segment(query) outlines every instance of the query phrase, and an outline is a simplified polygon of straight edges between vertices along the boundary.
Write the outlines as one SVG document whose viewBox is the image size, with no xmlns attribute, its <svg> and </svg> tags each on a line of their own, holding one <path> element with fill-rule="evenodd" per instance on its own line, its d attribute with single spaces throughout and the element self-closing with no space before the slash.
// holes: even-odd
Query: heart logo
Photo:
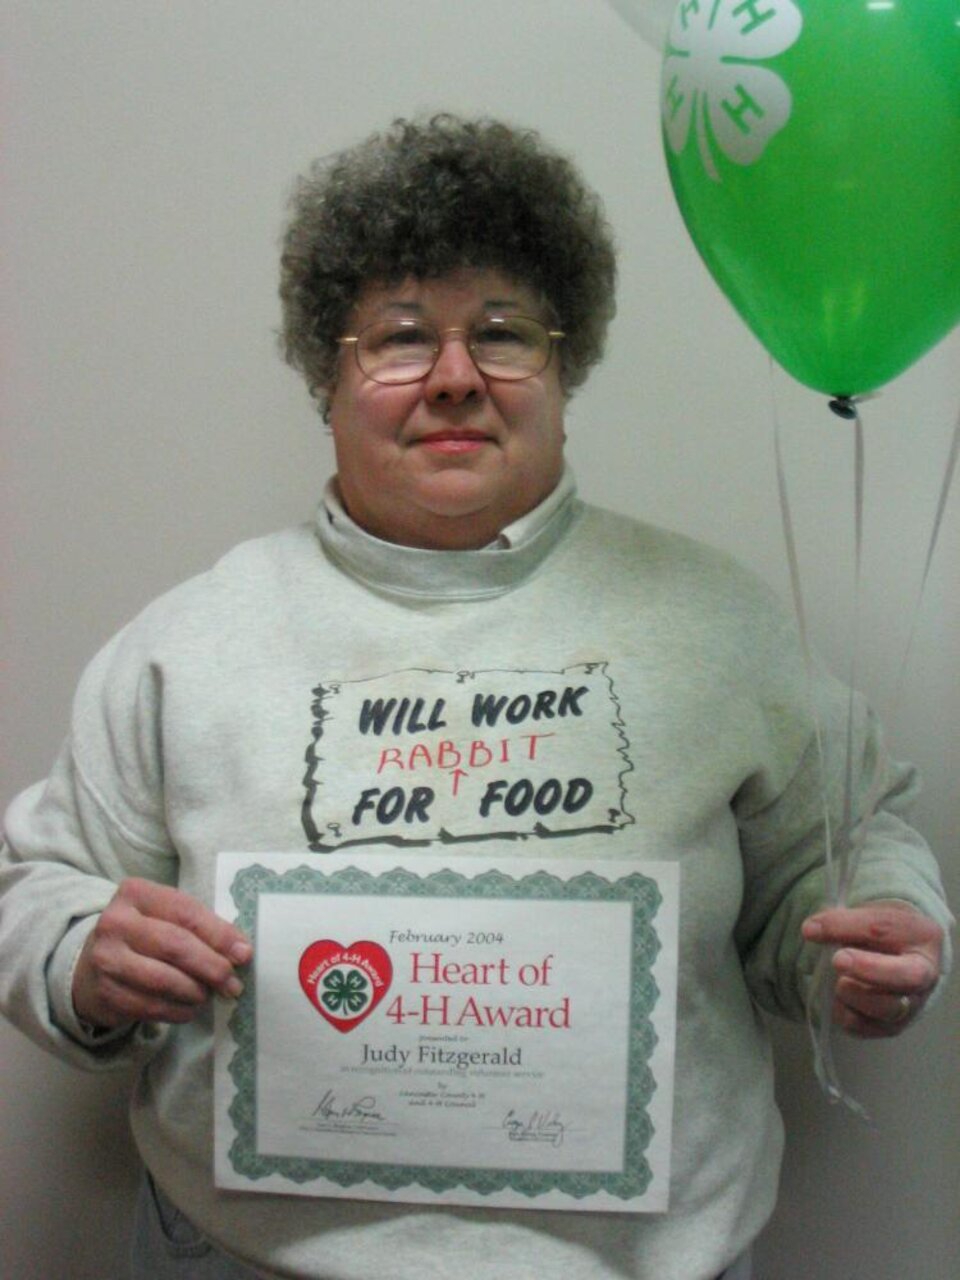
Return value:
<svg viewBox="0 0 960 1280">
<path fill-rule="evenodd" d="M 386 950 L 376 942 L 365 940 L 356 941 L 346 946 L 334 940 L 326 939 L 313 942 L 304 951 L 299 962 L 299 981 L 306 996 L 316 1010 L 338 1031 L 347 1033 L 368 1017 L 385 997 L 392 981 L 392 962 Z"/>
</svg>

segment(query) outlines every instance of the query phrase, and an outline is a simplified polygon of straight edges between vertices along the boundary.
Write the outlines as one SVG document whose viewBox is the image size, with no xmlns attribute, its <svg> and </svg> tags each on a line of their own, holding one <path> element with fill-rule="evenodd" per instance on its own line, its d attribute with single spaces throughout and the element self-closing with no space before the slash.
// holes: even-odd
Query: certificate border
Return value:
<svg viewBox="0 0 960 1280">
<path fill-rule="evenodd" d="M 257 1066 L 256 1057 L 256 974 L 252 969 L 227 1025 L 237 1047 L 227 1068 L 237 1090 L 227 1110 L 236 1132 L 227 1155 L 236 1173 L 252 1181 L 276 1174 L 300 1184 L 323 1177 L 346 1190 L 370 1181 L 389 1193 L 414 1184 L 437 1194 L 463 1188 L 483 1197 L 509 1189 L 531 1199 L 555 1190 L 579 1200 L 603 1192 L 625 1201 L 643 1196 L 653 1176 L 645 1154 L 655 1131 L 647 1109 L 657 1086 L 649 1062 L 658 1040 L 650 1015 L 660 993 L 651 970 L 662 945 L 652 922 L 663 899 L 657 881 L 637 872 L 611 880 L 589 871 L 564 880 L 541 869 L 519 878 L 494 869 L 470 877 L 447 868 L 421 876 L 401 867 L 375 874 L 350 865 L 330 872 L 306 864 L 280 873 L 255 863 L 238 871 L 229 888 L 238 912 L 237 925 L 254 937 L 261 895 L 311 893 L 408 897 L 631 902 L 633 906 L 626 1121 L 623 1166 L 618 1170 L 584 1172 L 412 1165 L 261 1154 L 256 1147 Z"/>
</svg>

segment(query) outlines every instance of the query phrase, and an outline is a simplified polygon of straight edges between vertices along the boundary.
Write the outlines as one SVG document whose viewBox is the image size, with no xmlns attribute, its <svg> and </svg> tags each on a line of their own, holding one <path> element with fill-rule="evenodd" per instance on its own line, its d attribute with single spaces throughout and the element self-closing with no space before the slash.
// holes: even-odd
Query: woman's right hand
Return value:
<svg viewBox="0 0 960 1280">
<path fill-rule="evenodd" d="M 73 1006 L 79 1019 L 100 1028 L 114 1028 L 139 1021 L 189 1023 L 214 992 L 234 999 L 243 989 L 234 967 L 249 962 L 253 948 L 243 933 L 182 890 L 133 877 L 122 882 L 84 944 L 75 968 L 72 988 Z"/>
</svg>

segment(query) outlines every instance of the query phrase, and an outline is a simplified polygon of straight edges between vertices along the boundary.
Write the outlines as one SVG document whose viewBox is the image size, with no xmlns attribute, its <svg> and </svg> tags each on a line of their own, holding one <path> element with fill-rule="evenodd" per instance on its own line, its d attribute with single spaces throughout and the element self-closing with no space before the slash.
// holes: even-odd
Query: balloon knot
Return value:
<svg viewBox="0 0 960 1280">
<path fill-rule="evenodd" d="M 847 420 L 854 420 L 857 416 L 857 411 L 854 398 L 849 395 L 839 395 L 829 401 L 829 408 L 838 416 Z"/>
</svg>

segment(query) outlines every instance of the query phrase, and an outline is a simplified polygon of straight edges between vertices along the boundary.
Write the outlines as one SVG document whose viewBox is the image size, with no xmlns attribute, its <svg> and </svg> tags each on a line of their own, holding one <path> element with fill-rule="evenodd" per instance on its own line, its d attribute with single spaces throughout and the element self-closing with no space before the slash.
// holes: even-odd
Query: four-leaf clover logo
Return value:
<svg viewBox="0 0 960 1280">
<path fill-rule="evenodd" d="M 363 1010 L 371 997 L 370 984 L 365 976 L 357 969 L 346 969 L 334 968 L 323 977 L 322 984 L 325 989 L 320 998 L 325 1007 L 332 1013 L 344 1016 L 353 1016 Z"/>
<path fill-rule="evenodd" d="M 701 161 L 712 180 L 720 181 L 714 152 L 717 147 L 732 163 L 752 165 L 790 117 L 792 105 L 791 91 L 778 74 L 756 63 L 786 51 L 799 37 L 804 19 L 793 0 L 680 0 L 671 25 L 664 64 L 661 105 L 666 135 L 673 153 L 680 154 L 686 145 L 691 125 L 695 128 Z"/>
<path fill-rule="evenodd" d="M 389 953 L 378 943 L 370 939 L 358 939 L 345 946 L 333 938 L 322 938 L 310 943 L 301 954 L 298 965 L 298 976 L 302 990 L 313 1007 L 338 1032 L 347 1033 L 371 1015 L 386 996 L 392 982 L 393 966 Z"/>
</svg>

